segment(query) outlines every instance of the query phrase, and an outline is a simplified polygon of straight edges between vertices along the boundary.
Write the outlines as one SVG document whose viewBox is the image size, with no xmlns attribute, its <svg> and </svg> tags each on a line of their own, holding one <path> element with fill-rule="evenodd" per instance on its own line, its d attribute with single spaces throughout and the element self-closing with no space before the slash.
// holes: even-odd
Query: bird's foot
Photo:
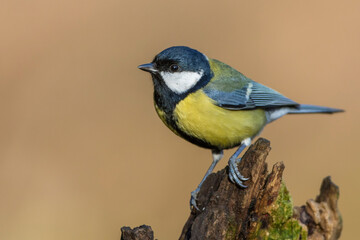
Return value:
<svg viewBox="0 0 360 240">
<path fill-rule="evenodd" d="M 239 158 L 231 157 L 228 163 L 229 167 L 229 179 L 234 183 L 244 188 L 248 188 L 246 187 L 248 186 L 244 185 L 243 181 L 246 181 L 250 178 L 246 178 L 239 172 L 238 167 L 239 162 L 240 164 L 241 158 Z"/>
<path fill-rule="evenodd" d="M 195 190 L 191 192 L 190 206 L 190 210 L 192 210 L 194 208 L 199 211 L 201 210 L 197 207 L 197 195 L 200 189 L 198 188 L 196 189 Z"/>
</svg>

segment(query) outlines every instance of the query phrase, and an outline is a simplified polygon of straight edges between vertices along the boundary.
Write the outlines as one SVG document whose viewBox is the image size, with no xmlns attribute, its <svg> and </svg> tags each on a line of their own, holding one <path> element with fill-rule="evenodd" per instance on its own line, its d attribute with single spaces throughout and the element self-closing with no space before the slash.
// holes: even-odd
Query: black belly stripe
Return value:
<svg viewBox="0 0 360 240">
<path fill-rule="evenodd" d="M 223 150 L 213 145 L 196 137 L 192 136 L 181 130 L 178 126 L 176 121 L 171 117 L 166 116 L 167 121 L 167 125 L 168 124 L 179 133 L 181 137 L 190 142 L 200 147 L 210 149 Z"/>
</svg>

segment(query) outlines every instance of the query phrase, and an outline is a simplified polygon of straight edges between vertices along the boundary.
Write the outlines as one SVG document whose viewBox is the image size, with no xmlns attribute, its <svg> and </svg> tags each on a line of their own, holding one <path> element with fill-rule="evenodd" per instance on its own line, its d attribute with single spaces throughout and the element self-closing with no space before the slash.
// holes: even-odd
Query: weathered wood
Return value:
<svg viewBox="0 0 360 240">
<path fill-rule="evenodd" d="M 198 195 L 197 204 L 200 210 L 193 209 L 180 235 L 180 240 L 229 239 L 290 239 L 331 240 L 340 238 L 342 226 L 342 220 L 337 205 L 339 190 L 337 186 L 331 182 L 330 177 L 324 179 L 321 188 L 320 195 L 315 200 L 308 200 L 304 206 L 298 207 L 293 207 L 291 197 L 282 180 L 282 175 L 285 167 L 282 162 L 275 164 L 269 174 L 265 160 L 270 150 L 270 141 L 260 138 L 247 150 L 238 168 L 244 176 L 250 178 L 246 182 L 247 188 L 243 189 L 230 182 L 228 176 L 228 167 L 210 175 L 204 183 Z M 124 234 L 121 239 L 152 239 L 150 238 L 123 238 Z"/>
<path fill-rule="evenodd" d="M 122 227 L 121 230 L 122 235 L 121 236 L 121 240 L 154 240 L 154 235 L 152 230 L 150 226 L 144 225 L 142 225 L 142 226 L 132 229 L 129 227 Z"/>
<path fill-rule="evenodd" d="M 235 239 L 239 235 L 247 236 L 247 218 L 248 214 L 255 205 L 259 194 L 266 181 L 267 166 L 265 160 L 270 150 L 270 143 L 266 140 L 260 139 L 246 152 L 240 164 L 239 168 L 244 176 L 251 178 L 246 182 L 247 188 L 243 189 L 230 182 L 228 178 L 228 167 L 215 174 L 210 175 L 203 185 L 198 195 L 198 206 L 202 211 L 193 210 L 182 232 L 180 239 Z"/>
<path fill-rule="evenodd" d="M 309 199 L 304 206 L 294 208 L 294 217 L 306 226 L 308 233 L 308 240 L 334 240 L 339 239 L 342 229 L 342 219 L 339 210 L 337 206 L 337 202 L 339 197 L 339 188 L 332 182 L 330 176 L 324 178 L 320 189 L 320 194 L 315 200 Z"/>
</svg>

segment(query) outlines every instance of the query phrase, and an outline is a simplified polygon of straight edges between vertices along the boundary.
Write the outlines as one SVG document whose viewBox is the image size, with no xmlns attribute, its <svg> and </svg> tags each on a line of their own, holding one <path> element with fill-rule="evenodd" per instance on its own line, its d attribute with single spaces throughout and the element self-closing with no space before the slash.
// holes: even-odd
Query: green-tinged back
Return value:
<svg viewBox="0 0 360 240">
<path fill-rule="evenodd" d="M 207 86 L 205 86 L 205 89 L 209 88 L 219 90 L 217 91 L 230 92 L 235 90 L 233 89 L 240 89 L 247 85 L 247 84 L 253 80 L 251 80 L 235 69 L 226 64 L 214 59 L 209 59 L 209 61 L 210 67 L 214 75 L 213 77 Z"/>
</svg>

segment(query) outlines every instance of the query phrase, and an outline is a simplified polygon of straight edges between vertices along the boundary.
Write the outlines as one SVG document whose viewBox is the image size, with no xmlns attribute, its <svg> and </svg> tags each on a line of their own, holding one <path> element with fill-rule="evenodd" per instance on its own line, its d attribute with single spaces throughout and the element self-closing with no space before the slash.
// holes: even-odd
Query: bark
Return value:
<svg viewBox="0 0 360 240">
<path fill-rule="evenodd" d="M 121 240 L 153 240 L 154 238 L 154 234 L 150 226 L 142 225 L 142 226 L 132 229 L 129 227 L 122 227 L 121 230 L 122 235 L 121 236 Z"/>
<path fill-rule="evenodd" d="M 272 167 L 272 171 L 268 173 L 266 158 L 271 149 L 269 140 L 259 138 L 244 155 L 238 167 L 242 174 L 250 179 L 246 181 L 247 189 L 241 188 L 230 182 L 228 176 L 228 167 L 210 175 L 204 183 L 198 195 L 198 206 L 201 211 L 192 210 L 180 236 L 179 240 L 230 239 L 295 239 L 328 240 L 338 239 L 341 233 L 342 221 L 337 205 L 340 189 L 331 181 L 330 177 L 326 177 L 321 185 L 320 194 L 315 200 L 309 199 L 304 206 L 293 207 L 291 197 L 282 179 L 282 175 L 285 167 L 282 162 L 277 163 Z M 149 239 L 154 239 L 151 228 L 144 225 L 133 230 L 129 228 L 122 228 L 122 240 Z M 133 237 L 142 229 L 146 231 L 151 231 L 148 235 Z"/>
</svg>

